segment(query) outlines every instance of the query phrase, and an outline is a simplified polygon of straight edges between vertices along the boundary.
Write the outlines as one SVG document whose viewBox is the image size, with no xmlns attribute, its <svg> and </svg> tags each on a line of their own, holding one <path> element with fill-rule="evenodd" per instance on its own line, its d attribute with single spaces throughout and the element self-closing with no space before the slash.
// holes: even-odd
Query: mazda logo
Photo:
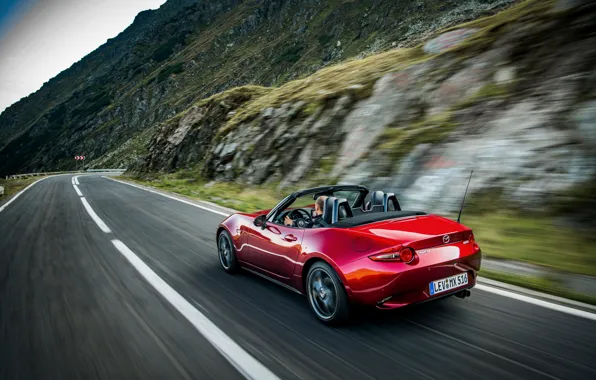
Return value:
<svg viewBox="0 0 596 380">
<path fill-rule="evenodd" d="M 444 241 L 442 242 L 446 243 L 444 244 L 449 243 L 450 239 L 449 235 L 444 235 L 442 240 Z"/>
</svg>

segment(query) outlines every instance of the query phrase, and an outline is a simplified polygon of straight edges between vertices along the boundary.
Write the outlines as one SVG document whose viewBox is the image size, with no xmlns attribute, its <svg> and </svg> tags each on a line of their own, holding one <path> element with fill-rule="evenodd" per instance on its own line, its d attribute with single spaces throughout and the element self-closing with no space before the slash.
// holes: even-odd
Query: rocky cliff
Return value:
<svg viewBox="0 0 596 380">
<path fill-rule="evenodd" d="M 593 1 L 553 1 L 529 0 L 497 14 L 441 31 L 426 42 L 325 68 L 310 76 L 273 88 L 240 87 L 198 102 L 157 129 L 149 144 L 147 155 L 131 169 L 143 176 L 194 168 L 207 178 L 245 183 L 304 186 L 321 182 L 364 183 L 376 189 L 389 189 L 398 193 L 409 207 L 430 208 L 448 213 L 457 209 L 471 170 L 475 173 L 469 190 L 474 193 L 498 194 L 499 198 L 527 208 L 538 208 L 594 181 L 596 158 L 596 9 Z"/>
<path fill-rule="evenodd" d="M 436 30 L 494 12 L 512 4 L 515 0 L 364 0 L 360 1 L 340 0 L 220 0 L 168 0 L 159 10 L 142 12 L 128 29 L 47 83 L 38 91 L 5 110 L 0 116 L 0 175 L 21 172 L 72 168 L 75 154 L 85 154 L 89 162 L 125 165 L 133 158 L 144 152 L 146 139 L 160 123 L 187 109 L 197 100 L 242 85 L 278 86 L 348 58 L 368 55 L 396 47 L 411 46 Z"/>
</svg>

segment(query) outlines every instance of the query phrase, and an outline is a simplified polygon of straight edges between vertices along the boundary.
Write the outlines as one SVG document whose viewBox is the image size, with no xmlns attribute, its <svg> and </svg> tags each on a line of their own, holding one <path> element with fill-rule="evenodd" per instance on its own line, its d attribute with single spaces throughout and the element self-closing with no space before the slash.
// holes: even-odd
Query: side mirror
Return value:
<svg viewBox="0 0 596 380">
<path fill-rule="evenodd" d="M 265 229 L 266 225 L 266 215 L 259 215 L 259 216 L 255 218 L 253 222 L 255 226 L 260 227 L 262 228 L 260 229 Z"/>
</svg>

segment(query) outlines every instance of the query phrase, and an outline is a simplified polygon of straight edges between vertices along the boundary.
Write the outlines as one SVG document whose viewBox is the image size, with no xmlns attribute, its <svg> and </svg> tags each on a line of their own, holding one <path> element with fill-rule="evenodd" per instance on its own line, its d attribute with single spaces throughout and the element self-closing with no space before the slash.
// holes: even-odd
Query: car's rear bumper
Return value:
<svg viewBox="0 0 596 380">
<path fill-rule="evenodd" d="M 403 265 L 394 274 L 388 271 L 391 267 L 390 263 L 374 263 L 367 268 L 367 276 L 358 278 L 351 277 L 348 282 L 350 301 L 360 304 L 371 305 L 381 309 L 394 309 L 408 305 L 442 298 L 446 296 L 458 293 L 463 290 L 470 289 L 476 285 L 476 280 L 481 260 L 481 252 L 479 251 L 471 255 L 440 263 L 415 267 L 404 269 Z M 468 273 L 468 283 L 441 293 L 431 295 L 429 287 L 431 282 L 463 273 Z"/>
</svg>

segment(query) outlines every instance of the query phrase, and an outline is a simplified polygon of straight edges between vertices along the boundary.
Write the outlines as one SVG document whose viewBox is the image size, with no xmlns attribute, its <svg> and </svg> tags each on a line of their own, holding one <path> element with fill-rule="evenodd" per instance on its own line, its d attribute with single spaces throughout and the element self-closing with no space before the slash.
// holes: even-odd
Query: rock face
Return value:
<svg viewBox="0 0 596 380">
<path fill-rule="evenodd" d="M 506 199 L 524 208 L 540 207 L 549 197 L 592 180 L 596 174 L 596 42 L 591 32 L 596 25 L 596 8 L 584 7 L 580 10 L 564 12 L 546 22 L 539 12 L 529 16 L 521 12 L 496 28 L 490 22 L 435 38 L 421 48 L 432 54 L 417 55 L 409 65 L 397 58 L 393 65 L 400 68 L 379 76 L 370 83 L 353 84 L 358 70 L 337 69 L 345 74 L 346 87 L 316 91 L 319 102 L 305 96 L 284 102 L 275 97 L 288 98 L 284 88 L 272 89 L 265 97 L 254 96 L 245 102 L 237 102 L 224 112 L 207 113 L 199 108 L 191 108 L 186 116 L 193 126 L 189 128 L 184 117 L 157 132 L 152 141 L 151 153 L 143 164 L 144 172 L 169 171 L 200 164 L 206 178 L 246 183 L 308 186 L 325 183 L 362 183 L 374 189 L 396 192 L 407 207 L 449 212 L 458 210 L 470 172 L 474 170 L 470 193 L 500 189 Z M 305 94 L 312 94 L 299 86 L 317 86 L 335 72 L 326 70 L 296 85 Z M 485 33 L 476 45 L 462 45 L 462 38 Z M 246 115 L 256 107 L 259 111 L 252 116 L 234 119 L 234 115 Z M 200 136 L 189 134 L 198 129 L 211 130 Z M 446 45 L 454 47 L 452 51 L 436 55 Z M 388 65 L 386 54 L 376 58 Z M 552 12 L 551 8 L 540 8 L 542 12 Z"/>
</svg>

